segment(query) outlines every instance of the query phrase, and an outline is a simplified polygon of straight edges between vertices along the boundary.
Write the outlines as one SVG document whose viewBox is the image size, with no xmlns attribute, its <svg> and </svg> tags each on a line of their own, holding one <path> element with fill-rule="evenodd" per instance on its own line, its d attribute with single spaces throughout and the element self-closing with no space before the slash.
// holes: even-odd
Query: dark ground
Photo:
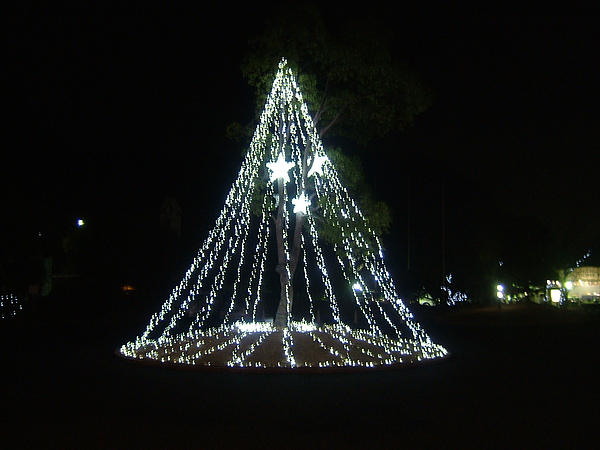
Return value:
<svg viewBox="0 0 600 450">
<path fill-rule="evenodd" d="M 256 374 L 179 371 L 132 364 L 113 356 L 115 348 L 137 334 L 147 318 L 139 302 L 122 299 L 95 303 L 93 311 L 88 298 L 81 297 L 69 307 L 54 298 L 55 304 L 38 305 L 36 311 L 0 323 L 2 374 L 2 411 L 0 443 L 5 448 L 363 448 L 388 446 L 395 448 L 580 448 L 591 446 L 600 436 L 598 428 L 600 391 L 596 365 L 600 352 L 600 315 L 593 312 L 585 314 L 534 305 L 504 307 L 420 308 L 414 312 L 433 338 L 453 352 L 450 360 L 404 370 L 329 374 Z"/>
</svg>

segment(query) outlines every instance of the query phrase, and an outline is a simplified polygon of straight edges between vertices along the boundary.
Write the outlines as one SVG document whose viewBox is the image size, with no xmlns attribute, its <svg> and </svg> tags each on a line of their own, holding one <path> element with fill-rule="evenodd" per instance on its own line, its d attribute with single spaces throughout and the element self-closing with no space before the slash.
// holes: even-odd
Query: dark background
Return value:
<svg viewBox="0 0 600 450">
<path fill-rule="evenodd" d="M 598 314 L 574 312 L 545 305 L 519 305 L 498 308 L 469 305 L 455 308 L 413 307 L 417 319 L 434 341 L 443 344 L 452 354 L 448 360 L 394 370 L 330 373 L 261 373 L 179 370 L 133 364 L 115 356 L 112 351 L 130 338 L 135 315 L 102 312 L 92 315 L 66 314 L 53 306 L 32 319 L 21 316 L 2 322 L 0 329 L 1 378 L 0 389 L 5 414 L 0 425 L 0 437 L 6 448 L 99 448 L 163 449 L 168 448 L 299 448 L 594 448 L 599 435 L 597 403 L 600 398 L 594 367 L 599 357 L 600 340 Z"/>
<path fill-rule="evenodd" d="M 3 86 L 6 134 L 3 140 L 1 205 L 3 247 L 14 255 L 42 247 L 47 254 L 60 254 L 65 236 L 73 236 L 86 253 L 90 271 L 105 275 L 108 284 L 129 282 L 152 289 L 169 289 L 182 273 L 214 222 L 241 162 L 242 147 L 225 139 L 225 127 L 232 121 L 248 121 L 254 112 L 253 95 L 239 69 L 250 36 L 260 31 L 271 6 L 267 3 L 205 2 L 192 6 L 151 3 L 14 2 L 4 7 L 7 77 Z M 402 134 L 372 142 L 362 156 L 366 174 L 378 197 L 388 201 L 395 212 L 392 233 L 384 239 L 390 264 L 401 289 L 411 290 L 421 284 L 441 285 L 443 273 L 454 271 L 465 276 L 479 263 L 478 241 L 496 221 L 530 228 L 529 234 L 574 244 L 567 250 L 574 254 L 597 245 L 600 220 L 598 162 L 598 72 L 597 33 L 598 5 L 594 2 L 419 2 L 412 5 L 370 1 L 368 8 L 380 11 L 394 33 L 394 57 L 415 66 L 435 93 L 433 106 Z M 182 235 L 170 242 L 159 230 L 159 210 L 166 195 L 175 198 L 182 210 Z M 327 2 L 320 4 L 329 24 L 363 12 L 359 6 Z M 86 230 L 73 227 L 78 216 L 86 219 Z"/>
<path fill-rule="evenodd" d="M 123 282 L 135 283 L 147 303 L 160 302 L 179 278 L 213 224 L 241 162 L 242 149 L 224 138 L 227 123 L 252 118 L 254 97 L 238 70 L 248 37 L 259 29 L 269 6 L 258 2 L 244 7 L 226 2 L 185 7 L 151 3 L 13 2 L 2 7 L 4 47 L 4 130 L 0 160 L 1 260 L 20 264 L 40 250 L 59 258 L 66 235 L 82 247 L 97 284 L 76 294 L 36 303 L 34 312 L 3 321 L 0 328 L 3 418 L 0 428 L 3 443 L 24 448 L 137 448 L 326 447 L 411 446 L 427 448 L 585 447 L 597 442 L 598 381 L 594 370 L 600 341 L 597 316 L 568 318 L 569 310 L 540 305 L 511 305 L 502 309 L 414 308 L 417 319 L 432 338 L 453 353 L 447 361 L 414 369 L 352 374 L 249 374 L 176 371 L 128 364 L 114 356 L 114 349 L 143 330 L 155 305 L 132 304 L 132 297 L 105 294 Z M 434 104 L 405 134 L 374 143 L 364 166 L 376 193 L 394 207 L 394 229 L 384 242 L 400 288 L 414 280 L 440 284 L 443 222 L 448 263 L 470 268 L 478 256 L 471 237 L 485 236 L 489 218 L 521 226 L 527 216 L 534 236 L 542 234 L 541 221 L 550 237 L 568 236 L 567 242 L 597 243 L 598 222 L 598 98 L 597 7 L 594 2 L 421 2 L 401 7 L 370 1 L 387 16 L 396 33 L 397 57 L 415 65 L 436 93 Z M 167 244 L 159 229 L 159 210 L 166 194 L 175 197 L 183 211 L 181 238 Z M 405 268 L 409 193 L 411 200 L 412 269 Z M 345 2 L 327 8 L 328 17 L 354 13 Z M 88 222 L 81 230 L 73 225 L 79 216 Z"/>
</svg>

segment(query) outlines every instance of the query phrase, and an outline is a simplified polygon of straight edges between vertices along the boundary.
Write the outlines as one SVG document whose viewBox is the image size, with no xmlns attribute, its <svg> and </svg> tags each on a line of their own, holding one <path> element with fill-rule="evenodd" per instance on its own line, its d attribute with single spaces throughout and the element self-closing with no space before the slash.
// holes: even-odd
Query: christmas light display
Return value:
<svg viewBox="0 0 600 450">
<path fill-rule="evenodd" d="M 467 294 L 463 292 L 459 291 L 454 291 L 451 286 L 452 284 L 452 278 L 453 278 L 452 274 L 446 275 L 446 280 L 447 284 L 441 286 L 442 291 L 446 293 L 445 298 L 446 296 L 446 301 L 448 305 L 452 306 L 469 301 Z M 500 290 L 498 290 L 498 293 L 503 292 Z"/>
<path fill-rule="evenodd" d="M 23 302 L 20 298 L 13 294 L 7 294 L 5 295 L 0 295 L 0 319 L 14 317 L 21 311 L 23 311 Z"/>
<path fill-rule="evenodd" d="M 192 365 L 197 367 L 310 369 L 355 367 L 368 368 L 405 364 L 445 357 L 448 353 L 442 346 L 433 343 L 398 296 L 392 279 L 385 265 L 380 240 L 368 227 L 368 221 L 342 184 L 335 168 L 325 152 L 293 73 L 286 61 L 282 60 L 247 153 L 215 224 L 183 278 L 140 336 L 120 348 L 117 354 L 132 360 L 159 363 Z M 335 241 L 321 237 L 322 223 L 333 225 L 338 231 Z"/>
</svg>

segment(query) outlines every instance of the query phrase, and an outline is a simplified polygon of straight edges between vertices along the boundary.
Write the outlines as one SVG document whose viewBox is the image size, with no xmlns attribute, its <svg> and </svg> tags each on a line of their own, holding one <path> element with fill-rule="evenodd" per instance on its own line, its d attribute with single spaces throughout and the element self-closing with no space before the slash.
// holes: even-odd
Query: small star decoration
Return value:
<svg viewBox="0 0 600 450">
<path fill-rule="evenodd" d="M 296 164 L 292 162 L 286 162 L 283 153 L 280 154 L 276 162 L 267 163 L 267 166 L 271 171 L 270 181 L 274 181 L 281 178 L 286 182 L 290 182 L 288 171 Z"/>
<path fill-rule="evenodd" d="M 296 213 L 300 213 L 307 214 L 308 212 L 308 208 L 311 204 L 311 202 L 308 198 L 305 193 L 302 193 L 298 198 L 290 200 L 294 206 L 293 212 Z"/>
<path fill-rule="evenodd" d="M 322 165 L 328 160 L 327 156 L 325 156 L 315 155 L 313 161 L 312 166 L 309 171 L 307 175 L 309 177 L 316 173 L 317 173 L 322 176 L 323 172 Z"/>
</svg>

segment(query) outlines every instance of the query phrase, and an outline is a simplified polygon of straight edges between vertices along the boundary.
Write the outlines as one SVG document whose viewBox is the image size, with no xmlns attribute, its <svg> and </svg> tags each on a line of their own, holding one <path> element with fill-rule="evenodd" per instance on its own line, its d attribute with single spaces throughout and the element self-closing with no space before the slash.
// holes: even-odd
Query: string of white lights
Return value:
<svg viewBox="0 0 600 450">
<path fill-rule="evenodd" d="M 321 275 L 321 279 L 325 287 L 325 295 L 331 308 L 334 322 L 340 323 L 341 321 L 336 294 L 331 283 L 328 271 L 325 262 L 325 258 L 323 254 L 322 249 L 318 242 L 318 235 L 314 218 L 310 215 L 307 221 L 309 225 L 311 243 L 316 256 L 316 262 Z"/>
<path fill-rule="evenodd" d="M 338 362 L 337 360 L 342 363 L 349 361 L 349 352 L 345 345 L 343 348 L 343 355 L 339 350 L 334 347 L 330 345 L 325 344 L 325 343 L 319 334 L 319 332 L 314 331 L 308 334 L 313 340 L 316 343 L 322 348 L 326 350 L 334 359 L 334 364 Z"/>
<path fill-rule="evenodd" d="M 295 357 L 293 353 L 293 338 L 292 334 L 289 329 L 285 328 L 282 333 L 282 343 L 286 365 L 287 366 L 292 368 L 296 366 L 296 361 Z"/>
<path fill-rule="evenodd" d="M 302 252 L 302 264 L 306 291 L 306 295 L 309 303 L 309 305 L 314 305 L 314 300 L 311 294 L 310 289 L 310 280 L 308 274 L 308 264 L 306 260 L 307 258 L 306 250 Z M 310 321 L 314 322 L 315 317 L 312 309 L 309 307 Z M 302 244 L 302 248 L 306 249 L 306 240 L 304 234 L 301 236 Z"/>
<path fill-rule="evenodd" d="M 255 255 L 257 259 L 257 264 L 253 265 L 248 286 L 247 304 L 251 305 L 252 311 L 251 317 L 253 321 L 257 321 L 257 310 L 261 296 L 262 288 L 262 283 L 268 252 L 268 241 L 270 232 L 269 219 L 270 213 L 267 209 L 269 195 L 264 195 L 261 210 L 261 221 L 258 233 L 258 241 L 256 246 Z"/>
</svg>

